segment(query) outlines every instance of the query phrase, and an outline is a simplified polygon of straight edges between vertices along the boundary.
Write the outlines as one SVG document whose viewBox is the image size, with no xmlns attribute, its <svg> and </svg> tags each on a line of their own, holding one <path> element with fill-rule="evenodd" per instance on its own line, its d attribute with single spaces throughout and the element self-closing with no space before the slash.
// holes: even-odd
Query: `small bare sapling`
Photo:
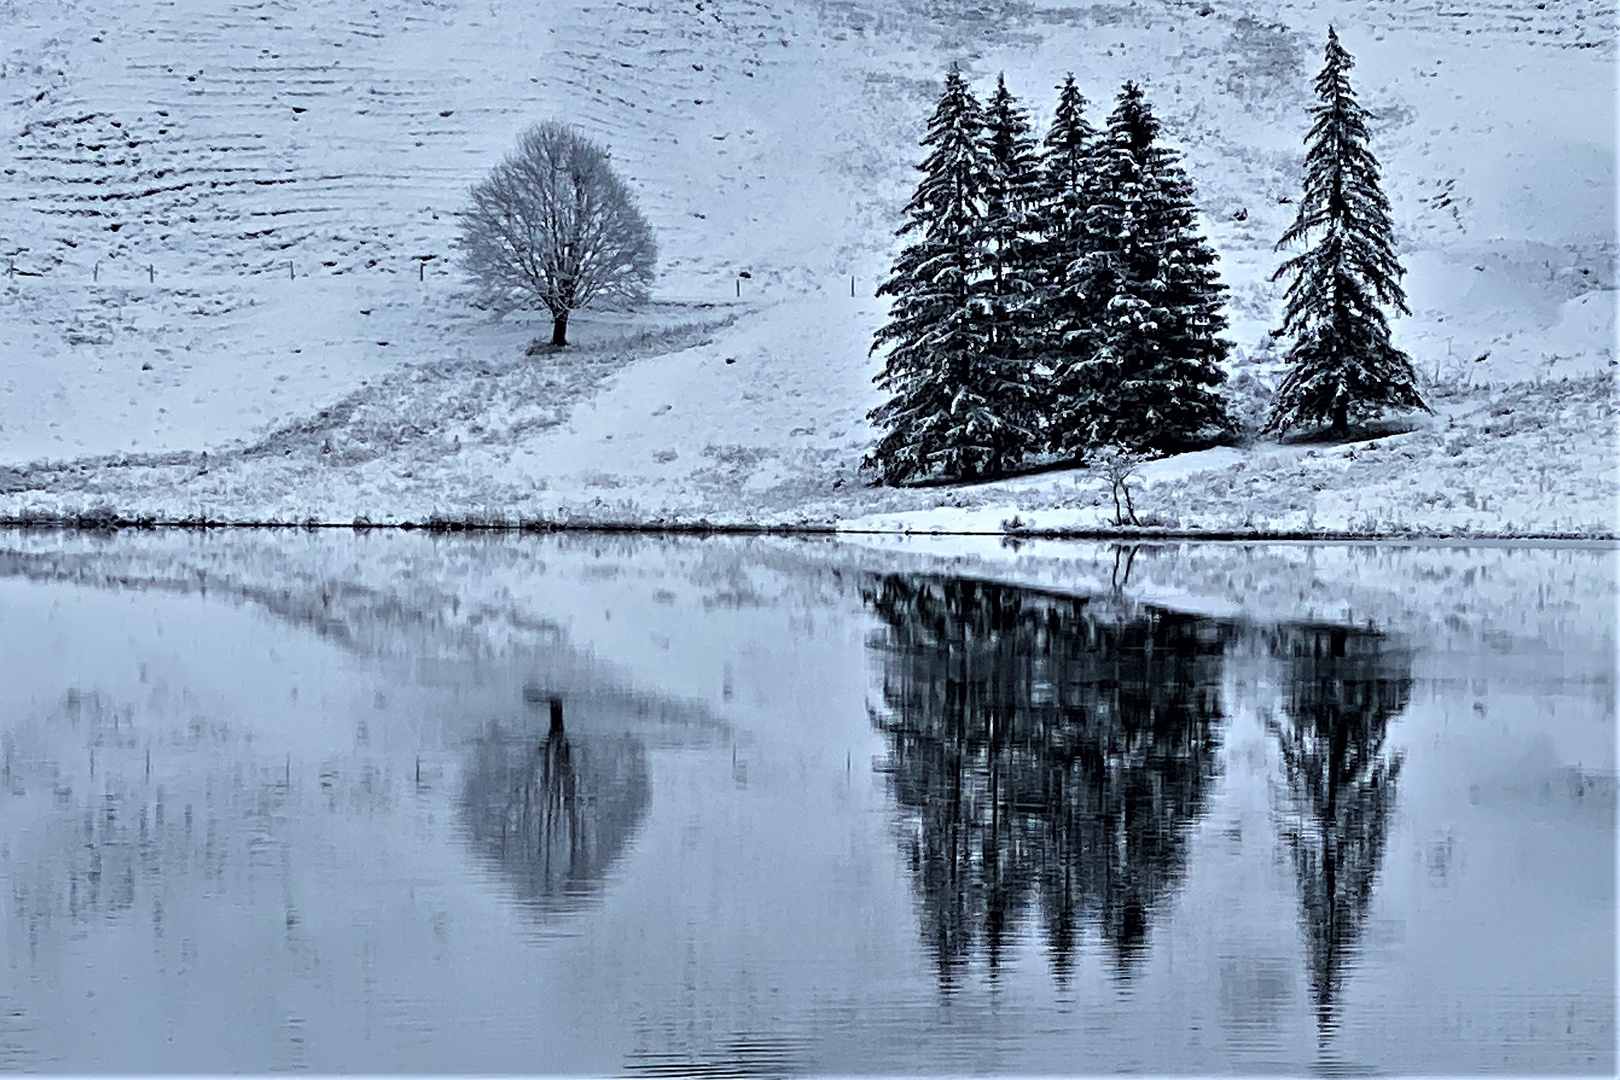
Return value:
<svg viewBox="0 0 1620 1080">
<path fill-rule="evenodd" d="M 1140 455 L 1122 447 L 1110 445 L 1104 447 L 1093 455 L 1094 465 L 1100 475 L 1109 486 L 1115 509 L 1113 524 L 1118 527 L 1128 524 L 1139 527 L 1141 523 L 1135 511 L 1130 486 L 1131 481 L 1139 479 L 1138 470 L 1143 459 Z"/>
</svg>

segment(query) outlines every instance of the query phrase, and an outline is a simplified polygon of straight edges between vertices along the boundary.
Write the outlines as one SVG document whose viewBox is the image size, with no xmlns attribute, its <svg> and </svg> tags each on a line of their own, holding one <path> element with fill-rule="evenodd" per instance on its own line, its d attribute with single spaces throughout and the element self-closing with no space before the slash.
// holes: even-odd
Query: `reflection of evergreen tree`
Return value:
<svg viewBox="0 0 1620 1080">
<path fill-rule="evenodd" d="M 1313 998 L 1323 1035 L 1333 1026 L 1335 1005 L 1366 916 L 1392 818 L 1402 757 L 1385 752 L 1387 724 L 1408 706 L 1411 687 L 1411 653 L 1381 633 L 1340 628 L 1305 627 L 1284 629 L 1278 636 L 1279 651 L 1288 659 L 1287 722 L 1272 725 L 1280 750 L 1290 800 L 1283 833 L 1298 876 Z"/>
<path fill-rule="evenodd" d="M 1085 601 L 983 582 L 893 576 L 874 581 L 865 598 L 885 626 L 872 644 L 882 657 L 883 701 L 873 720 L 890 738 L 893 791 L 914 832 L 910 847 L 926 941 L 949 984 L 958 966 L 980 953 L 993 968 L 1030 905 L 1035 904 L 1054 970 L 1063 979 L 1082 931 L 1093 928 L 1109 947 L 1122 974 L 1145 941 L 1152 917 L 1185 872 L 1187 834 L 1203 808 L 1216 767 L 1223 632 L 1211 620 L 1148 610 L 1128 618 L 1100 615 Z"/>
<path fill-rule="evenodd" d="M 572 738 L 564 731 L 560 702 L 553 702 L 550 729 L 542 739 L 521 738 L 492 725 L 475 744 L 475 755 L 465 777 L 462 808 L 476 850 L 494 862 L 525 904 L 547 914 L 576 910 L 601 888 L 608 869 L 623 851 L 646 812 L 649 801 L 648 778 L 641 744 L 629 738 Z"/>
</svg>

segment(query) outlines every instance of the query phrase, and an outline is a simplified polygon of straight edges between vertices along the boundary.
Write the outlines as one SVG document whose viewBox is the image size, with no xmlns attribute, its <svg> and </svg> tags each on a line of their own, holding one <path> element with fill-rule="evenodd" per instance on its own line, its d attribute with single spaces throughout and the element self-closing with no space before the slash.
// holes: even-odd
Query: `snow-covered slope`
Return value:
<svg viewBox="0 0 1620 1080">
<path fill-rule="evenodd" d="M 1415 314 L 1396 331 L 1426 377 L 1454 388 L 1519 383 L 1540 427 L 1459 455 L 1491 485 L 1497 460 L 1578 476 L 1573 498 L 1531 500 L 1531 526 L 1613 522 L 1615 8 L 1611 0 L 1475 3 L 1308 0 L 947 3 L 811 0 L 547 0 L 28 0 L 0 12 L 0 431 L 0 514 L 109 504 L 133 512 L 338 520 L 499 511 L 531 515 L 829 520 L 936 505 L 942 496 L 856 491 L 877 362 L 865 350 L 884 308 L 869 298 L 890 262 L 919 132 L 944 65 L 957 59 L 981 86 L 1000 70 L 1043 124 L 1063 72 L 1074 71 L 1100 119 L 1122 79 L 1138 78 L 1190 168 L 1231 295 L 1237 361 L 1266 376 L 1277 301 L 1272 243 L 1290 217 L 1310 82 L 1329 21 L 1358 58 L 1358 87 L 1374 112 Z M 449 262 L 455 206 L 528 122 L 565 117 L 609 144 L 660 235 L 662 305 L 643 315 L 582 319 L 580 353 L 523 359 L 529 321 L 494 322 L 467 307 Z M 1051 497 L 1012 485 L 1003 506 L 1048 507 Z M 1581 380 L 1570 396 L 1535 388 L 1565 377 Z M 1465 416 L 1481 411 L 1479 395 L 1453 402 Z M 1453 520 L 1433 504 L 1422 528 Z"/>
</svg>

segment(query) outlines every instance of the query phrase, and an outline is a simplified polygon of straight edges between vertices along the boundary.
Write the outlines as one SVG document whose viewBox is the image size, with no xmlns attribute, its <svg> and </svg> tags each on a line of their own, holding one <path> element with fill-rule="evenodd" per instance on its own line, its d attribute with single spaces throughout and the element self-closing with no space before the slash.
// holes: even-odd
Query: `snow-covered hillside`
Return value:
<svg viewBox="0 0 1620 1080">
<path fill-rule="evenodd" d="M 132 516 L 349 521 L 487 514 L 573 520 L 843 521 L 928 528 L 998 522 L 1017 511 L 1044 524 L 1099 524 L 1095 484 L 1081 474 L 1056 474 L 970 489 L 893 492 L 864 488 L 857 472 L 876 398 L 867 346 L 885 311 L 870 295 L 891 261 L 921 126 L 946 64 L 957 59 L 981 88 L 1000 70 L 1043 124 L 1059 77 L 1073 70 L 1099 119 L 1123 79 L 1139 79 L 1190 169 L 1231 296 L 1238 367 L 1268 378 L 1277 301 L 1272 244 L 1291 216 L 1309 87 L 1329 21 L 1355 55 L 1362 98 L 1373 109 L 1415 317 L 1395 323 L 1397 339 L 1440 393 L 1436 420 L 1374 452 L 1264 446 L 1151 466 L 1153 512 L 1183 525 L 1555 532 L 1612 532 L 1615 506 L 1615 9 L 1611 0 L 1475 3 L 1314 0 L 1050 2 L 453 0 L 32 0 L 0 9 L 0 356 L 0 515 L 111 507 Z M 468 308 L 449 260 L 454 208 L 529 122 L 567 118 L 610 145 L 661 239 L 660 301 L 645 312 L 581 317 L 576 351 L 524 357 L 538 321 L 492 319 Z"/>
</svg>

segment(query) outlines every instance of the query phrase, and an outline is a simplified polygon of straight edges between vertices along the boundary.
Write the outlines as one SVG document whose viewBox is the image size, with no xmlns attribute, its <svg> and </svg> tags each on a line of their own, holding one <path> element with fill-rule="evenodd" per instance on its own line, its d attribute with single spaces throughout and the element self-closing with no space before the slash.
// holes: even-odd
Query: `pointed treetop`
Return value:
<svg viewBox="0 0 1620 1080">
<path fill-rule="evenodd" d="M 976 112 L 979 106 L 962 74 L 958 64 L 953 61 L 946 72 L 943 91 L 930 124 L 931 129 L 943 117 L 959 111 L 965 102 L 972 102 L 972 111 Z"/>
<path fill-rule="evenodd" d="M 1091 159 L 1097 143 L 1097 131 L 1084 117 L 1086 102 L 1070 72 L 1059 86 L 1059 98 L 1050 127 L 1043 142 L 1045 185 L 1049 197 L 1058 200 L 1060 221 L 1051 224 L 1060 231 L 1070 225 L 1069 219 L 1083 211 L 1084 199 L 1082 192 L 1091 171 Z"/>
<path fill-rule="evenodd" d="M 1123 85 L 1114 110 L 1109 116 L 1108 123 L 1111 139 L 1117 143 L 1123 135 L 1127 141 L 1128 148 L 1134 153 L 1139 154 L 1150 146 L 1157 138 L 1160 127 L 1137 84 L 1129 81 Z"/>
<path fill-rule="evenodd" d="M 946 75 L 944 88 L 921 143 L 936 150 L 920 167 L 923 172 L 936 176 L 951 168 L 964 167 L 966 162 L 982 162 L 983 151 L 978 142 L 985 122 L 983 108 L 961 75 L 960 69 L 953 63 Z"/>
<path fill-rule="evenodd" d="M 1077 86 L 1073 74 L 1069 73 L 1058 87 L 1059 95 L 1051 126 L 1044 141 L 1044 145 L 1049 155 L 1077 157 L 1087 151 L 1096 133 L 1083 115 L 1087 102 Z"/>
<path fill-rule="evenodd" d="M 1032 151 L 1033 141 L 1027 136 L 1030 129 L 1025 111 L 1006 87 L 1004 73 L 997 77 L 996 88 L 986 107 L 986 128 L 989 134 L 992 155 L 1004 162 Z"/>
<path fill-rule="evenodd" d="M 1334 29 L 1331 25 L 1328 30 L 1328 40 L 1324 50 L 1324 65 L 1315 83 L 1315 91 L 1321 98 L 1347 97 L 1353 100 L 1354 94 L 1348 80 L 1348 73 L 1355 65 L 1354 59 L 1341 45 Z"/>
<path fill-rule="evenodd" d="M 1069 115 L 1077 115 L 1084 106 L 1086 102 L 1078 87 L 1073 72 L 1068 72 L 1063 81 L 1056 88 L 1060 91 L 1057 112 L 1058 116 Z"/>
<path fill-rule="evenodd" d="M 1011 94 L 1006 85 L 1004 73 L 998 73 L 996 84 L 996 88 L 989 101 L 989 107 L 1002 113 L 1022 116 L 1022 109 L 1018 106 L 1016 98 Z"/>
</svg>

